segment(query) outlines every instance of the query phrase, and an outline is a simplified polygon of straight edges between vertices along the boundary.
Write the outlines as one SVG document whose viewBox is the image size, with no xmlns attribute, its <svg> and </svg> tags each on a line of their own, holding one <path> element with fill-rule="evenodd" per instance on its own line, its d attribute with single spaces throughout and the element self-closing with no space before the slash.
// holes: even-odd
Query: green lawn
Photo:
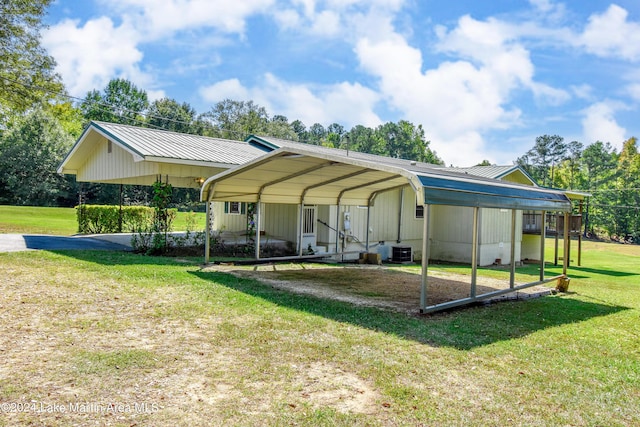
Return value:
<svg viewBox="0 0 640 427">
<path fill-rule="evenodd" d="M 113 252 L 31 252 L 0 254 L 0 355 L 0 403 L 30 402 L 42 405 L 93 403 L 95 408 L 115 403 L 120 410 L 54 413 L 26 411 L 0 415 L 0 425 L 152 425 L 156 426 L 237 425 L 374 426 L 378 425 L 533 426 L 640 426 L 640 246 L 587 242 L 582 267 L 570 269 L 571 292 L 533 300 L 462 309 L 430 316 L 412 316 L 282 291 L 259 282 L 201 268 L 196 259 L 172 259 Z M 481 273 L 508 278 L 508 271 L 482 269 Z M 147 404 L 146 411 L 133 411 L 133 403 Z M 527 265 L 518 274 L 537 274 Z M 462 271 L 456 266 L 432 267 Z"/>
<path fill-rule="evenodd" d="M 39 234 L 66 235 L 72 235 L 77 233 L 76 208 L 37 207 L 0 205 L 0 233 Z M 172 227 L 174 231 L 181 231 L 186 230 L 188 213 L 184 212 L 178 212 L 177 216 Z M 205 213 L 194 213 L 196 220 L 196 230 L 204 230 L 205 224 Z"/>
</svg>

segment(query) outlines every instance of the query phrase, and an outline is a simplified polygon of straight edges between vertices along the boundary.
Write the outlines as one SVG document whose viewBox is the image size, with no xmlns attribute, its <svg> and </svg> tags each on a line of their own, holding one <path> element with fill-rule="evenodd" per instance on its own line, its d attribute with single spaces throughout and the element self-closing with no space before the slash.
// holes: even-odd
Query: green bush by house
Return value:
<svg viewBox="0 0 640 427">
<path fill-rule="evenodd" d="M 84 234 L 116 233 L 121 232 L 126 232 L 135 233 L 149 230 L 153 227 L 155 210 L 154 208 L 143 206 L 130 206 L 102 205 L 82 205 L 76 207 L 76 212 L 78 224 L 78 232 Z M 177 213 L 177 209 L 169 209 L 168 214 L 171 218 L 171 222 Z"/>
</svg>

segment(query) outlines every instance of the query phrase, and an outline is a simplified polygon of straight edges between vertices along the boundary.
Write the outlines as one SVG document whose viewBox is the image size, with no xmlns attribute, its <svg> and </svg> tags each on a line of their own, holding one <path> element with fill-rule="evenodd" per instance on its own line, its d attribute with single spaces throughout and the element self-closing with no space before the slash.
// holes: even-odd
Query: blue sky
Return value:
<svg viewBox="0 0 640 427">
<path fill-rule="evenodd" d="M 636 0 L 601 1 L 597 0 L 493 0 L 235 0 L 58 0 L 50 7 L 42 42 L 56 61 L 70 95 L 83 98 L 90 89 L 103 89 L 111 78 L 126 78 L 147 91 L 151 98 L 169 97 L 190 104 L 201 114 L 225 98 L 254 101 L 267 108 L 268 112 L 302 120 L 305 125 L 340 123 L 348 129 L 358 124 L 374 127 L 382 123 L 404 119 L 423 126 L 433 149 L 449 164 L 466 167 L 486 159 L 499 164 L 509 164 L 532 147 L 538 135 L 555 134 L 587 145 L 599 140 L 620 148 L 623 141 L 640 133 L 640 3 Z"/>
</svg>

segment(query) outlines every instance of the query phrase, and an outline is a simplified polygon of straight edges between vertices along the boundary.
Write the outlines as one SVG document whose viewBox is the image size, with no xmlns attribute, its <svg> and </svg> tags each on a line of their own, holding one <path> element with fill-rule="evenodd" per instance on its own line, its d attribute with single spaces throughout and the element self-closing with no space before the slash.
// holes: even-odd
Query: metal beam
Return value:
<svg viewBox="0 0 640 427">
<path fill-rule="evenodd" d="M 334 165 L 334 162 L 325 162 L 303 170 L 297 172 L 277 179 L 263 184 L 258 191 L 258 197 L 261 196 L 265 188 L 282 182 L 287 181 L 323 168 L 329 166 Z"/>
<path fill-rule="evenodd" d="M 546 211 L 541 211 L 542 216 L 541 223 L 541 231 L 540 254 L 540 268 L 539 275 L 540 281 L 544 281 L 545 265 L 545 249 L 546 227 Z"/>
<path fill-rule="evenodd" d="M 210 238 L 211 234 L 210 213 L 210 209 L 211 211 L 210 204 L 212 203 L 207 200 L 206 203 L 206 211 L 205 234 L 205 247 L 204 262 L 205 264 L 209 263 L 210 259 Z"/>
<path fill-rule="evenodd" d="M 476 296 L 477 272 L 477 266 L 478 262 L 477 257 L 478 246 L 479 220 L 479 207 L 474 207 L 473 214 L 473 225 L 472 248 L 472 267 L 471 280 L 470 297 L 473 298 Z"/>
<path fill-rule="evenodd" d="M 563 276 L 566 277 L 569 264 L 570 260 L 570 233 L 569 229 L 570 225 L 571 212 L 564 212 L 564 245 L 563 268 Z"/>
<path fill-rule="evenodd" d="M 511 214 L 512 212 L 511 223 L 511 235 L 510 258 L 511 262 L 510 267 L 510 288 L 514 289 L 515 283 L 515 278 L 516 264 L 515 257 L 516 235 L 516 210 L 512 208 Z"/>
<path fill-rule="evenodd" d="M 366 234 L 365 245 L 365 249 L 367 253 L 369 250 L 370 240 L 369 242 L 370 236 L 370 216 L 371 212 L 370 211 L 371 207 L 369 202 L 367 205 L 366 226 L 366 231 L 365 236 Z"/>
<path fill-rule="evenodd" d="M 396 173 L 396 175 L 392 175 L 388 177 L 380 179 L 366 183 L 351 187 L 345 188 L 340 192 L 337 198 L 337 204 L 339 205 L 343 195 L 347 192 L 362 188 L 369 186 L 375 185 L 383 182 L 392 180 L 403 176 Z"/>
<path fill-rule="evenodd" d="M 300 205 L 299 226 L 299 245 L 298 252 L 299 256 L 302 256 L 303 252 L 303 246 L 304 224 L 304 200 L 301 199 Z"/>
<path fill-rule="evenodd" d="M 499 290 L 490 292 L 473 297 L 465 298 L 429 306 L 420 312 L 422 313 L 431 313 L 469 304 L 502 295 L 512 293 L 512 292 L 538 285 L 551 282 L 564 276 L 558 275 L 541 281 L 533 282 L 517 286 L 513 288 Z"/>
<path fill-rule="evenodd" d="M 257 261 L 260 257 L 260 235 L 261 213 L 261 203 L 260 198 L 256 204 L 255 233 L 255 257 Z"/>
<path fill-rule="evenodd" d="M 342 176 L 333 178 L 319 183 L 316 183 L 307 187 L 302 191 L 301 196 L 304 198 L 307 192 L 310 190 L 317 188 L 337 182 L 355 177 L 363 174 L 372 172 L 372 169 L 365 169 L 357 171 Z"/>
<path fill-rule="evenodd" d="M 429 229 L 430 209 L 430 205 L 424 205 L 423 226 L 422 256 L 421 263 L 421 283 L 420 306 L 421 313 L 424 313 L 427 307 L 428 275 L 429 244 Z"/>
</svg>

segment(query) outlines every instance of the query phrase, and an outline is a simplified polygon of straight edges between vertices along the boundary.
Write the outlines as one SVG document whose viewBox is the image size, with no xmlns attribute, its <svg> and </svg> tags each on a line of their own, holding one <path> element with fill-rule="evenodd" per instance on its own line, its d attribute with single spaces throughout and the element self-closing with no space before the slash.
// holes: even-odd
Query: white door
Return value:
<svg viewBox="0 0 640 427">
<path fill-rule="evenodd" d="M 302 248 L 305 252 L 309 246 L 315 247 L 317 242 L 317 220 L 316 222 L 317 214 L 317 206 L 309 206 L 305 205 L 303 208 L 303 213 L 302 217 L 303 221 L 302 226 Z"/>
</svg>

